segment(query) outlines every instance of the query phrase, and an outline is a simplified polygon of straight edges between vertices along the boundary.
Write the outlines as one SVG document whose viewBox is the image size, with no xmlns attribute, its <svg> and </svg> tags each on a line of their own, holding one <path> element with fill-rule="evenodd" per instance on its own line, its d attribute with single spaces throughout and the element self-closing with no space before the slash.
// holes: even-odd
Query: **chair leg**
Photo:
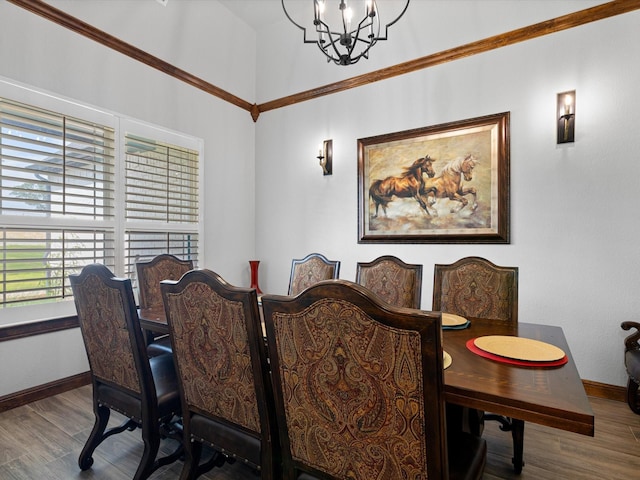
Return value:
<svg viewBox="0 0 640 480">
<path fill-rule="evenodd" d="M 144 445 L 144 450 L 137 470 L 132 480 L 145 480 L 154 472 L 161 467 L 172 463 L 182 457 L 184 452 L 184 448 L 182 438 L 182 427 L 177 425 L 164 423 L 161 425 L 154 423 L 151 425 L 142 425 L 142 438 Z M 171 453 L 165 456 L 158 458 L 159 448 L 163 438 L 171 438 L 178 441 L 176 449 Z"/>
<path fill-rule="evenodd" d="M 160 446 L 160 433 L 157 425 L 152 426 L 143 424 L 142 427 L 142 438 L 144 445 L 144 450 L 140 462 L 133 478 L 133 480 L 146 480 L 153 472 L 158 467 L 154 465 Z"/>
<path fill-rule="evenodd" d="M 94 461 L 92 457 L 93 453 L 99 444 L 103 441 L 104 437 L 103 435 L 109 420 L 110 414 L 110 408 L 95 404 L 94 406 L 95 422 L 92 431 L 83 448 L 79 457 L 78 464 L 81 470 L 87 470 L 92 466 Z"/>
<path fill-rule="evenodd" d="M 222 467 L 226 463 L 232 464 L 235 463 L 235 458 L 228 457 L 216 450 L 214 450 L 212 455 L 209 460 L 199 465 L 198 465 L 196 478 L 203 474 L 208 472 L 215 467 Z"/>
<path fill-rule="evenodd" d="M 638 397 L 638 393 L 639 385 L 631 378 L 629 378 L 627 388 L 627 402 L 631 410 L 636 414 L 640 414 L 640 400 Z"/>
<path fill-rule="evenodd" d="M 180 480 L 194 480 L 198 475 L 198 467 L 202 451 L 202 443 L 195 441 L 189 441 L 185 438 L 185 459 L 182 471 L 181 472 Z"/>
<path fill-rule="evenodd" d="M 107 425 L 110 417 L 110 409 L 103 405 L 98 404 L 94 406 L 95 422 L 91 433 L 79 457 L 78 463 L 81 470 L 87 470 L 92 466 L 94 461 L 92 456 L 96 448 L 107 438 L 115 434 L 121 433 L 125 430 L 134 431 L 138 426 L 137 422 L 127 418 L 120 426 L 106 430 Z"/>
</svg>

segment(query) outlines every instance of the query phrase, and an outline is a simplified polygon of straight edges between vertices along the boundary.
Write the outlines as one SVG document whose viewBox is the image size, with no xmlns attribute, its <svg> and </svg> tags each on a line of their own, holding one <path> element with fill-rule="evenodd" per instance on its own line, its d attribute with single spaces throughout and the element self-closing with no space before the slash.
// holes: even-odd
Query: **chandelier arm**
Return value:
<svg viewBox="0 0 640 480">
<path fill-rule="evenodd" d="M 285 0 L 281 0 L 282 7 L 286 16 L 289 20 L 292 23 L 301 30 L 303 31 L 303 43 L 310 43 L 314 44 L 317 43 L 317 40 L 308 40 L 307 37 L 307 29 L 296 22 L 295 22 L 289 14 L 286 8 L 285 4 Z"/>
<path fill-rule="evenodd" d="M 390 27 L 400 20 L 400 19 L 405 13 L 409 5 L 410 1 L 411 0 L 406 0 L 406 3 L 401 13 L 391 22 L 385 25 L 384 30 L 384 36 L 382 37 L 379 36 L 374 38 L 377 40 L 387 40 L 387 36 L 389 27 Z M 377 9 L 377 5 L 376 8 L 376 15 L 378 14 Z"/>
<path fill-rule="evenodd" d="M 337 32 L 332 32 L 327 25 L 323 23 L 327 28 L 329 39 L 328 45 L 322 51 L 329 59 L 335 63 L 339 63 L 339 59 L 340 59 L 342 55 L 335 44 L 337 43 L 339 44 L 341 33 Z M 327 52 L 330 45 L 335 53 L 335 57 Z"/>
<path fill-rule="evenodd" d="M 351 40 L 350 44 L 346 46 L 347 53 L 349 58 L 351 58 L 353 52 L 360 38 L 361 27 L 363 20 L 358 25 L 358 26 L 357 30 L 354 30 L 352 35 L 351 31 L 349 34 L 351 39 Z"/>
<path fill-rule="evenodd" d="M 368 53 L 370 49 L 375 43 L 359 37 L 356 32 L 356 34 L 349 47 L 345 47 L 347 51 L 346 55 L 350 60 L 350 64 L 355 64 L 361 57 L 368 58 Z M 341 64 L 341 60 L 345 54 L 344 54 L 339 51 L 337 46 L 340 42 L 340 33 L 327 30 L 329 34 L 329 40 L 326 44 L 326 46 L 322 46 L 317 42 L 310 42 L 313 43 L 317 43 L 320 49 L 325 55 L 329 61 L 332 61 L 337 64 Z M 356 56 L 352 57 L 353 52 L 358 42 L 364 43 L 368 45 L 365 49 Z M 335 54 L 335 56 L 330 54 L 329 47 L 332 47 Z"/>
<path fill-rule="evenodd" d="M 308 43 L 316 43 L 323 54 L 327 57 L 327 62 L 331 61 L 339 65 L 340 60 L 343 55 L 338 49 L 337 45 L 340 44 L 340 40 L 343 32 L 332 31 L 328 24 L 321 19 L 318 19 L 318 25 L 324 26 L 324 30 L 317 30 L 318 33 L 322 33 L 328 35 L 328 40 L 324 42 L 316 41 L 311 41 Z M 330 47 L 334 50 L 335 56 L 328 51 Z M 350 56 L 352 50 L 348 50 L 349 56 Z"/>
<path fill-rule="evenodd" d="M 363 25 L 370 17 L 365 17 L 358 23 L 358 28 L 353 30 L 353 35 L 352 41 L 350 45 L 347 49 L 348 56 L 351 60 L 351 64 L 356 63 L 361 57 L 368 58 L 368 53 L 371 47 L 375 44 L 377 40 L 374 35 L 369 41 L 369 37 L 363 38 L 360 37 L 360 33 L 366 29 L 371 25 L 373 25 L 373 21 L 369 24 Z M 357 56 L 352 58 L 352 54 L 359 42 L 363 43 L 367 45 Z"/>
<path fill-rule="evenodd" d="M 325 47 L 317 42 L 316 43 L 317 45 L 320 50 L 325 56 L 327 60 L 327 63 L 332 62 L 338 64 L 340 60 L 336 60 L 328 51 L 329 47 L 333 46 L 333 42 L 329 42 Z M 335 48 L 334 46 L 334 50 L 335 52 Z"/>
<path fill-rule="evenodd" d="M 355 46 L 358 41 L 366 43 L 370 45 L 369 49 L 374 44 L 375 44 L 377 40 L 374 36 L 370 38 L 367 34 L 365 38 L 360 38 L 360 33 L 372 26 L 373 26 L 373 20 L 370 19 L 370 17 L 365 17 L 359 22 L 357 30 L 358 31 L 354 30 L 354 42 L 351 43 Z M 370 20 L 370 23 L 363 25 L 367 20 Z M 367 39 L 371 38 L 371 40 Z"/>
</svg>

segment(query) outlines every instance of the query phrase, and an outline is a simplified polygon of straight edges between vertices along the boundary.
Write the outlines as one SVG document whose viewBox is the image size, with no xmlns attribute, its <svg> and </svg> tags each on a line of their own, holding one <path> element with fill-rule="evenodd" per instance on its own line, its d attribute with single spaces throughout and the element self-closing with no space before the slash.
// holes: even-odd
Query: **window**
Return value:
<svg viewBox="0 0 640 480">
<path fill-rule="evenodd" d="M 182 259 L 191 259 L 197 264 L 199 216 L 198 202 L 199 194 L 198 181 L 199 177 L 198 152 L 193 150 L 127 133 L 125 137 L 125 185 L 126 213 L 125 250 L 127 273 L 131 278 L 135 278 L 135 258 L 152 258 L 161 253 L 171 253 Z"/>
<path fill-rule="evenodd" d="M 200 221 L 199 194 L 201 141 L 196 139 L 46 95 L 28 91 L 29 104 L 19 101 L 24 89 L 0 80 L 0 213 L 2 217 L 0 228 L 0 325 L 76 314 L 71 299 L 68 276 L 90 263 L 103 263 L 118 275 L 127 275 L 135 281 L 135 258 L 167 253 L 193 260 L 197 265 Z M 18 101 L 7 93 L 17 92 Z"/>
<path fill-rule="evenodd" d="M 99 261 L 114 267 L 114 132 L 111 128 L 0 98 L 0 156 L 1 160 L 0 213 L 5 221 L 13 216 L 23 220 L 24 225 L 19 225 L 15 218 L 12 226 L 3 226 L 0 232 L 2 269 L 1 292 L 3 306 L 55 301 L 69 296 L 70 292 L 66 278 L 84 264 Z"/>
</svg>

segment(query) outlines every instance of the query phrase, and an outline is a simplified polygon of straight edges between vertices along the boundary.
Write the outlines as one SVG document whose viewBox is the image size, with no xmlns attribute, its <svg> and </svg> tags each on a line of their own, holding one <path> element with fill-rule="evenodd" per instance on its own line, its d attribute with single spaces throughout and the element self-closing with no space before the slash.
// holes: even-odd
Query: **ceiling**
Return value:
<svg viewBox="0 0 640 480">
<path fill-rule="evenodd" d="M 280 21 L 286 17 L 282 8 L 281 0 L 220 0 L 218 1 L 234 14 L 256 30 L 265 25 L 271 24 Z M 310 0 L 285 0 L 285 4 L 291 13 L 295 13 L 305 8 L 310 9 Z"/>
</svg>

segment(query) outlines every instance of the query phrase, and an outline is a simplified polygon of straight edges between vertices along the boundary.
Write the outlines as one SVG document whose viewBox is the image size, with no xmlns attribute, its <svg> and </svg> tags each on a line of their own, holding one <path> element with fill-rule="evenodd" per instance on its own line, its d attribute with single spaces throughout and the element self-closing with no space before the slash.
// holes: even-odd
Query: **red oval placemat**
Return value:
<svg viewBox="0 0 640 480">
<path fill-rule="evenodd" d="M 561 360 L 540 362 L 534 361 L 528 361 L 513 359 L 489 353 L 475 346 L 474 339 L 471 339 L 467 341 L 466 345 L 469 350 L 478 355 L 495 361 L 519 366 L 534 367 L 547 367 L 560 366 L 565 364 L 569 361 L 566 355 Z"/>
</svg>

